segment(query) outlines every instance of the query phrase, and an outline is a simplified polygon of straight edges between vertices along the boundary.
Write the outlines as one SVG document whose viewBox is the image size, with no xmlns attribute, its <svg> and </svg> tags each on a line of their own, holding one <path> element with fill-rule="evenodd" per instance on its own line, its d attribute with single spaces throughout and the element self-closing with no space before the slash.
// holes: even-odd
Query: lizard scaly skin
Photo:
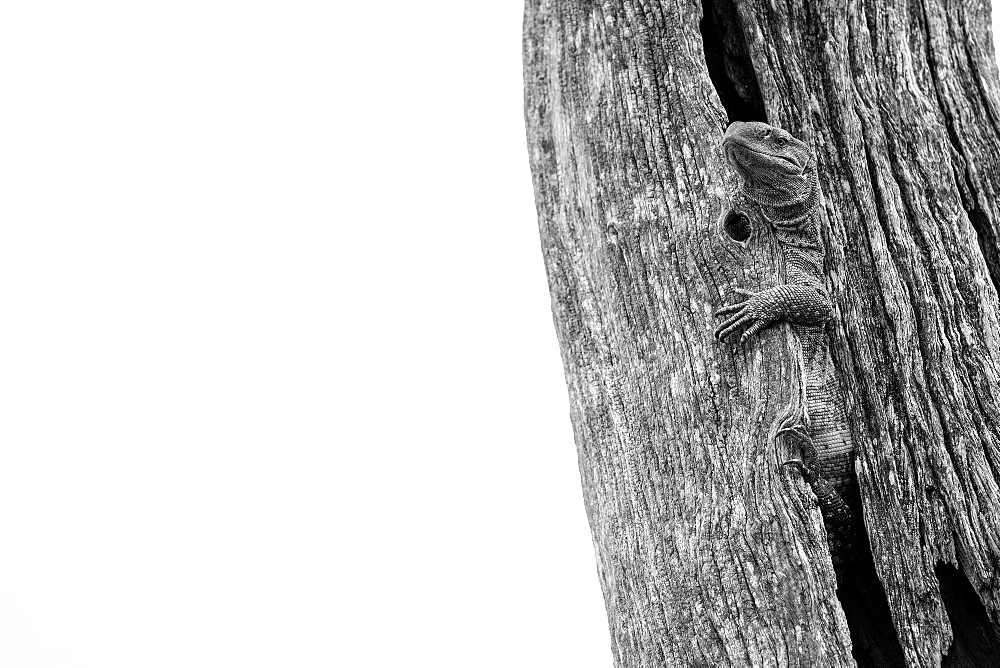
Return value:
<svg viewBox="0 0 1000 668">
<path fill-rule="evenodd" d="M 742 330 L 741 343 L 771 323 L 789 321 L 802 349 L 805 403 L 799 413 L 787 416 L 778 431 L 801 450 L 802 458 L 785 463 L 796 465 L 816 494 L 825 522 L 834 565 L 840 570 L 852 557 L 857 529 L 851 506 L 857 508 L 857 492 L 853 468 L 853 441 L 847 425 L 843 395 L 835 374 L 824 326 L 832 314 L 832 305 L 823 284 L 823 260 L 825 252 L 815 214 L 820 197 L 815 161 L 808 147 L 783 130 L 759 122 L 736 122 L 728 127 L 722 144 L 728 163 L 740 176 L 739 206 L 750 207 L 773 228 L 780 250 L 784 283 L 761 291 L 736 290 L 746 299 L 720 309 L 715 315 L 726 317 L 715 332 L 720 342 Z"/>
</svg>

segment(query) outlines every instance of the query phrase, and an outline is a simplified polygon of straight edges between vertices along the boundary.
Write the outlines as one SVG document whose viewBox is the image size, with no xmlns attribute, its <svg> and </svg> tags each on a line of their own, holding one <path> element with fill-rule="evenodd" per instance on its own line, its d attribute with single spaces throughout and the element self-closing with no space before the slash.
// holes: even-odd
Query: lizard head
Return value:
<svg viewBox="0 0 1000 668">
<path fill-rule="evenodd" d="M 793 137 L 787 131 L 759 122 L 737 122 L 731 124 L 724 135 L 722 147 L 728 162 L 739 175 L 744 187 L 757 199 L 774 204 L 782 204 L 800 200 L 807 195 L 811 187 L 815 172 L 812 168 L 812 154 L 807 145 Z"/>
</svg>

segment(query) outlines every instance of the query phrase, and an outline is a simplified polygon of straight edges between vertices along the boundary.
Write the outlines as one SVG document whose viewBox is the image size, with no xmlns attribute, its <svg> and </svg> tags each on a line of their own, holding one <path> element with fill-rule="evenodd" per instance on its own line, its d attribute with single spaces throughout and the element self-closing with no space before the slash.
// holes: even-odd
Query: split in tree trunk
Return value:
<svg viewBox="0 0 1000 668">
<path fill-rule="evenodd" d="M 621 0 L 527 0 L 524 28 L 525 113 L 542 248 L 565 370 L 583 487 L 617 666 L 725 665 L 998 665 L 1000 608 L 1000 334 L 997 291 L 1000 280 L 1000 107 L 988 3 L 935 0 L 769 2 Z M 814 494 L 801 477 L 778 467 L 789 455 L 774 429 L 801 380 L 791 325 L 779 322 L 742 345 L 715 342 L 713 312 L 732 301 L 733 289 L 776 285 L 781 253 L 773 234 L 725 217 L 738 183 L 718 148 L 729 122 L 757 120 L 784 128 L 813 147 L 824 201 L 816 213 L 826 251 L 823 277 L 834 311 L 825 333 L 854 444 L 865 535 L 861 556 L 837 581 Z"/>
</svg>

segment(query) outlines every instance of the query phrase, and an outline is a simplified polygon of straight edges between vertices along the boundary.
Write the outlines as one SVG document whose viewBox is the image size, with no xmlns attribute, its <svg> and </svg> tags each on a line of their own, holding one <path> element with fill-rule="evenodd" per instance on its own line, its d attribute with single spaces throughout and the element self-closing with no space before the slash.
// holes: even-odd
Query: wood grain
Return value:
<svg viewBox="0 0 1000 668">
<path fill-rule="evenodd" d="M 787 325 L 773 326 L 742 347 L 714 341 L 712 312 L 731 299 L 731 288 L 774 285 L 777 262 L 773 237 L 758 225 L 744 244 L 725 235 L 720 218 L 735 182 L 717 148 L 728 120 L 706 65 L 701 2 L 527 0 L 524 25 L 525 116 L 542 249 L 565 371 L 584 494 L 617 665 L 851 665 L 851 642 L 814 497 L 799 477 L 776 470 L 786 456 L 769 433 L 796 388 L 795 348 Z M 909 665 L 938 666 L 953 637 L 934 568 L 940 561 L 960 566 L 994 621 L 1000 619 L 1000 334 L 997 293 L 1000 154 L 998 79 L 989 29 L 989 5 L 982 2 L 807 2 L 739 2 L 734 6 L 767 120 L 810 142 L 816 151 L 825 202 L 820 219 L 827 250 L 827 286 L 835 306 L 829 344 L 847 400 L 866 524 L 901 646 Z"/>
</svg>

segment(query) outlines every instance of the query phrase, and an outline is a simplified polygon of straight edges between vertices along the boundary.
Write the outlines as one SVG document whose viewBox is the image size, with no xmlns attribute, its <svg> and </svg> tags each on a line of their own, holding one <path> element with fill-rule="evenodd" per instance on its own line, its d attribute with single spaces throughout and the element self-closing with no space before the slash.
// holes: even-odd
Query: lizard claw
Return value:
<svg viewBox="0 0 1000 668">
<path fill-rule="evenodd" d="M 766 301 L 762 296 L 763 292 L 757 292 L 740 288 L 734 288 L 734 292 L 746 298 L 722 307 L 715 312 L 716 317 L 728 316 L 716 329 L 715 334 L 716 340 L 723 341 L 741 329 L 746 328 L 738 342 L 743 343 L 750 337 L 756 334 L 769 324 L 773 320 L 767 317 Z"/>
<path fill-rule="evenodd" d="M 818 453 L 808 432 L 808 428 L 801 422 L 789 415 L 776 432 L 776 437 L 785 436 L 791 437 L 803 456 L 801 460 L 795 459 L 789 460 L 782 464 L 782 468 L 794 462 L 799 466 L 800 470 L 807 479 L 811 479 L 813 468 L 817 461 Z"/>
<path fill-rule="evenodd" d="M 815 477 L 812 469 L 799 459 L 791 459 L 782 463 L 779 467 L 779 474 L 786 466 L 792 466 L 796 467 L 803 478 L 808 483 L 812 483 Z"/>
<path fill-rule="evenodd" d="M 809 438 L 808 433 L 804 425 L 797 423 L 792 425 L 784 425 L 777 430 L 776 436 L 781 436 L 787 434 L 797 438 L 799 440 L 808 440 Z"/>
<path fill-rule="evenodd" d="M 794 466 L 799 469 L 799 473 L 803 473 L 807 468 L 802 460 L 798 459 L 791 459 L 785 461 L 779 466 L 778 470 L 779 474 L 785 467 L 790 466 Z"/>
<path fill-rule="evenodd" d="M 776 436 L 787 434 L 791 434 L 801 439 L 808 439 L 808 435 L 807 426 L 803 422 L 800 415 L 793 412 L 785 416 L 776 432 Z"/>
</svg>

